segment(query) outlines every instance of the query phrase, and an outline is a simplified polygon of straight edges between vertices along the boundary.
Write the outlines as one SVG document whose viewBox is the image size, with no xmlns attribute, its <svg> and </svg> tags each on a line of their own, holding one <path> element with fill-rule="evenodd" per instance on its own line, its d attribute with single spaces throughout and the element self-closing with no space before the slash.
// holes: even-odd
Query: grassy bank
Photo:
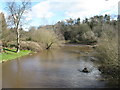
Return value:
<svg viewBox="0 0 120 90">
<path fill-rule="evenodd" d="M 20 52 L 19 53 L 15 53 L 16 49 L 4 49 L 5 52 L 1 53 L 0 56 L 0 62 L 5 61 L 12 60 L 23 56 L 27 55 L 33 51 L 27 50 L 20 50 Z"/>
</svg>

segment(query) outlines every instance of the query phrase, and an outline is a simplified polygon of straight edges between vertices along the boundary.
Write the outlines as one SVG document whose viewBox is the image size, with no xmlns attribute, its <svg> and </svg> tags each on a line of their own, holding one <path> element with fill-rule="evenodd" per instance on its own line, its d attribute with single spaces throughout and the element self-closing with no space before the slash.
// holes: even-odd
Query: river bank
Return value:
<svg viewBox="0 0 120 90">
<path fill-rule="evenodd" d="M 50 88 L 93 88 L 97 88 L 104 87 L 102 88 L 111 87 L 117 87 L 117 83 L 118 82 L 114 80 L 115 83 L 111 80 L 104 79 L 101 72 L 99 71 L 96 63 L 90 60 L 91 54 L 92 53 L 87 51 L 84 51 L 89 53 L 84 53 L 84 52 L 79 50 L 81 50 L 81 47 L 67 46 L 64 47 L 62 47 L 59 49 L 51 50 L 53 49 L 48 50 L 44 50 L 40 52 L 20 59 L 12 60 L 9 62 L 3 63 L 2 67 L 3 73 L 3 88 L 45 88 L 43 87 Z M 88 73 L 79 72 L 85 67 L 87 67 L 90 72 Z"/>
<path fill-rule="evenodd" d="M 14 59 L 22 57 L 28 55 L 32 53 L 37 53 L 37 52 L 40 50 L 36 49 L 38 51 L 35 52 L 35 48 L 32 52 L 32 50 L 26 50 L 28 49 L 22 50 L 21 49 L 19 53 L 15 53 L 16 49 L 12 48 L 14 49 L 6 48 L 4 48 L 4 50 L 0 55 L 0 63 L 2 63 L 10 60 L 14 60 Z M 78 47 L 80 48 L 81 47 L 80 51 L 86 51 L 86 50 L 88 51 L 92 50 L 93 45 L 89 45 L 77 44 L 67 44 L 69 43 L 65 44 L 59 47 L 69 46 Z M 42 50 L 46 50 L 45 49 L 41 49 L 40 47 L 41 52 Z M 37 46 L 37 48 L 38 48 L 38 47 Z"/>
<path fill-rule="evenodd" d="M 79 44 L 63 44 L 65 45 L 61 46 L 61 48 L 66 47 L 64 48 L 70 47 L 71 48 L 69 52 L 72 54 L 73 53 L 79 55 L 77 56 L 81 55 L 79 56 L 84 56 L 89 55 L 87 56 L 91 55 L 92 57 L 91 56 L 89 60 L 91 60 L 93 62 L 97 62 L 97 63 L 101 62 L 101 60 L 94 57 L 95 53 L 94 55 L 95 52 L 96 54 L 95 49 L 97 46 L 98 45 L 85 45 L 81 44 L 83 45 Z M 36 53 L 34 52 L 29 50 L 21 50 L 20 53 L 11 52 L 10 50 L 8 51 L 7 52 L 0 55 L 0 58 L 1 58 L 3 59 L 0 59 L 0 61 L 1 62 L 3 63 L 10 60 L 14 60 L 21 57 L 26 56 L 30 54 Z M 118 75 L 117 70 L 115 73 L 116 68 L 115 70 L 116 66 L 115 68 L 108 68 L 104 63 L 100 63 L 98 66 L 99 71 L 105 74 L 110 75 L 110 73 L 112 77 L 110 78 L 118 78 Z M 52 49 L 52 51 L 56 51 L 58 49 Z M 41 53 L 45 51 L 48 51 L 44 49 L 44 50 L 39 53 Z M 14 48 L 13 52 L 15 50 Z M 35 52 L 37 53 L 38 53 L 40 52 Z"/>
<path fill-rule="evenodd" d="M 31 53 L 33 52 L 29 50 L 20 50 L 20 52 L 18 53 L 14 52 L 17 50 L 15 49 L 3 48 L 4 49 L 2 53 L 0 55 L 0 63 L 2 63 L 10 60 L 14 60 L 14 59 L 22 57 L 30 54 Z"/>
</svg>

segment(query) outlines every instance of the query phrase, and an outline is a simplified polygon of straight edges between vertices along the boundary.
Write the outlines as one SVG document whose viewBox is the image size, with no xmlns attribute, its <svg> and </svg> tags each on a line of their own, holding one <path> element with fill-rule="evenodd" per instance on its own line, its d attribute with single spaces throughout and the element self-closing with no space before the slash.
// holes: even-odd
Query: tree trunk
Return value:
<svg viewBox="0 0 120 90">
<path fill-rule="evenodd" d="M 53 42 L 49 45 L 47 43 L 47 48 L 45 49 L 48 49 L 52 46 Z"/>
<path fill-rule="evenodd" d="M 19 40 L 20 36 L 19 29 L 15 30 L 17 31 L 17 48 L 16 52 L 17 54 L 20 50 L 20 38 Z"/>
</svg>

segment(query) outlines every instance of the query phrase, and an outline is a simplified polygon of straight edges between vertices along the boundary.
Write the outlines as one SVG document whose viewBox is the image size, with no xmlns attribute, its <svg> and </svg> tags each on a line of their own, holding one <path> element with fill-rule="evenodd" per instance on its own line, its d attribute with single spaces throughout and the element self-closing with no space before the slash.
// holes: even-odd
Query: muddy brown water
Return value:
<svg viewBox="0 0 120 90">
<path fill-rule="evenodd" d="M 9 61 L 2 64 L 2 87 L 5 88 L 92 88 L 113 87 L 117 87 L 117 84 L 113 83 L 115 84 L 112 83 L 113 81 L 104 80 L 101 73 L 94 62 L 90 60 L 91 54 L 87 51 L 80 51 L 81 49 L 80 47 L 72 45 L 68 45 L 58 50 L 46 50 L 36 54 L 23 57 L 16 60 Z M 90 72 L 91 73 L 86 73 L 80 72 L 84 67 L 87 67 Z"/>
</svg>

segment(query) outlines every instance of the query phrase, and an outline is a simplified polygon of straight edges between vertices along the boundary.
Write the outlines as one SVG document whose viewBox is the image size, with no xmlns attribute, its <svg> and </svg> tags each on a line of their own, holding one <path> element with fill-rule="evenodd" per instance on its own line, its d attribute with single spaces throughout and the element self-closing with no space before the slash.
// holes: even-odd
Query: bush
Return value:
<svg viewBox="0 0 120 90">
<path fill-rule="evenodd" d="M 35 51 L 41 51 L 42 49 L 42 48 L 37 42 L 29 41 L 21 41 L 20 45 L 21 47 L 19 48 L 24 49 Z"/>
<path fill-rule="evenodd" d="M 108 30 L 103 32 L 102 31 L 102 36 L 98 41 L 98 48 L 97 46 L 96 50 L 98 53 L 96 55 L 98 59 L 99 57 L 99 59 L 102 63 L 101 69 L 103 70 L 101 71 L 107 74 L 110 74 L 114 77 L 118 75 L 118 72 L 120 72 L 120 61 L 117 60 L 119 60 L 118 57 L 118 36 L 116 31 L 111 29 Z"/>
<path fill-rule="evenodd" d="M 44 47 L 44 48 L 48 49 L 51 48 L 55 48 L 61 45 L 62 45 L 62 44 L 64 41 L 61 35 L 60 34 L 56 34 L 53 30 L 38 30 L 36 31 L 35 31 L 32 37 L 33 40 L 37 42 L 42 44 Z"/>
<path fill-rule="evenodd" d="M 22 50 L 26 50 L 37 51 L 37 52 L 42 50 L 42 46 L 36 42 L 30 41 L 21 41 L 20 44 L 20 49 Z M 13 47 L 11 48 L 16 47 L 16 43 L 13 41 L 11 42 L 9 42 L 8 45 L 10 48 Z"/>
<path fill-rule="evenodd" d="M 87 42 L 93 42 L 97 41 L 97 38 L 92 31 L 88 31 L 86 32 L 82 35 L 82 39 L 86 41 Z"/>
</svg>

